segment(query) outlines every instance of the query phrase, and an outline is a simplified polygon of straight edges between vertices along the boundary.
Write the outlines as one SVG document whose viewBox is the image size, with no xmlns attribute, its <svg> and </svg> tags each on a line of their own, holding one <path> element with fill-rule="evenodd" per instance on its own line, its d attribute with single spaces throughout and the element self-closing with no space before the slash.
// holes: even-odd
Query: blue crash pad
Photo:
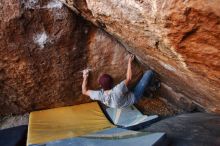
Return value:
<svg viewBox="0 0 220 146">
<path fill-rule="evenodd" d="M 118 146 L 135 146 L 133 145 L 142 146 L 151 146 L 160 145 L 167 146 L 166 142 L 165 133 L 158 133 L 140 132 L 134 131 L 118 128 L 112 128 L 110 129 L 104 130 L 94 133 L 79 137 L 55 141 L 44 144 L 44 146 L 71 146 L 75 145 L 80 146 L 113 146 L 111 145 Z M 34 146 L 41 146 L 39 145 L 31 145 Z"/>
</svg>

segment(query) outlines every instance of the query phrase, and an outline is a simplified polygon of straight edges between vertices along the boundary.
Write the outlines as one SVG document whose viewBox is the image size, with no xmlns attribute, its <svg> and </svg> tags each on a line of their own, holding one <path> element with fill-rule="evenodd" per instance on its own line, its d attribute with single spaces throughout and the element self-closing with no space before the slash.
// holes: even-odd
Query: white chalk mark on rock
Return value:
<svg viewBox="0 0 220 146">
<path fill-rule="evenodd" d="M 41 49 L 45 47 L 44 46 L 47 42 L 48 38 L 47 34 L 45 32 L 41 32 L 43 33 L 40 33 L 36 35 L 35 35 L 33 39 L 35 43 L 39 45 Z"/>
<path fill-rule="evenodd" d="M 176 68 L 172 66 L 161 61 L 160 60 L 160 64 L 166 69 L 170 71 L 171 71 L 175 72 L 176 70 Z"/>
<path fill-rule="evenodd" d="M 40 7 L 39 3 L 38 5 L 39 0 L 22 0 L 22 4 L 24 5 L 24 8 L 29 9 L 55 9 L 53 8 L 57 9 L 61 9 L 63 7 L 63 3 L 58 0 L 53 0 L 49 2 L 46 6 Z"/>
<path fill-rule="evenodd" d="M 57 0 L 53 0 L 47 4 L 46 8 L 51 9 L 55 8 L 60 9 L 62 8 L 63 4 L 63 3 Z"/>
<path fill-rule="evenodd" d="M 23 5 L 24 3 L 24 8 L 28 9 L 32 9 L 39 8 L 38 1 L 39 0 L 22 0 Z"/>
<path fill-rule="evenodd" d="M 152 14 L 155 18 L 156 16 L 156 14 L 158 10 L 157 9 L 157 2 L 155 0 L 151 0 L 149 1 L 151 5 Z"/>
</svg>

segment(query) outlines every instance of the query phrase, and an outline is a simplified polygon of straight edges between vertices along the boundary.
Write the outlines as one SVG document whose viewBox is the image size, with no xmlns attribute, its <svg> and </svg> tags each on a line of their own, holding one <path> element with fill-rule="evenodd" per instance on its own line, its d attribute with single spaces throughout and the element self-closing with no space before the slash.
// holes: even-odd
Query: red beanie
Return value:
<svg viewBox="0 0 220 146">
<path fill-rule="evenodd" d="M 104 74 L 100 76 L 98 81 L 101 86 L 104 90 L 108 90 L 112 89 L 113 85 L 113 78 L 111 76 L 107 74 Z"/>
</svg>

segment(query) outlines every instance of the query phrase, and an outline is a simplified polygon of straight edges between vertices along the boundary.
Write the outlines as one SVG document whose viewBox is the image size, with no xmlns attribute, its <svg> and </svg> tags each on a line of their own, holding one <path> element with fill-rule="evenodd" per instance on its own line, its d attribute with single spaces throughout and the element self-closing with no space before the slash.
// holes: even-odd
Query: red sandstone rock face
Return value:
<svg viewBox="0 0 220 146">
<path fill-rule="evenodd" d="M 61 0 L 78 13 L 98 26 L 101 27 L 118 39 L 126 48 L 128 50 L 135 54 L 143 64 L 147 65 L 156 70 L 161 76 L 163 82 L 162 96 L 172 97 L 174 98 L 169 99 L 186 106 L 185 103 L 191 105 L 188 109 L 193 110 L 194 105 L 204 108 L 210 112 L 220 112 L 220 26 L 220 1 L 218 0 L 213 1 L 207 0 L 185 0 L 181 1 L 177 0 L 165 0 L 161 1 L 157 0 L 104 0 L 100 1 L 94 0 L 86 0 L 78 1 L 74 0 L 70 1 L 66 0 Z"/>
<path fill-rule="evenodd" d="M 114 78 L 116 83 L 124 79 L 127 66 L 127 53 L 124 47 L 106 33 L 74 14 L 59 2 L 54 0 L 48 1 L 39 0 L 34 1 L 26 0 L 10 0 L 0 2 L 0 80 L 0 114 L 19 113 L 41 109 L 77 104 L 92 101 L 88 98 L 81 95 L 82 70 L 88 67 L 92 69 L 90 81 L 90 85 L 93 89 L 97 89 L 96 77 L 101 73 L 110 73 Z M 140 75 L 140 68 L 134 65 L 134 77 Z"/>
</svg>

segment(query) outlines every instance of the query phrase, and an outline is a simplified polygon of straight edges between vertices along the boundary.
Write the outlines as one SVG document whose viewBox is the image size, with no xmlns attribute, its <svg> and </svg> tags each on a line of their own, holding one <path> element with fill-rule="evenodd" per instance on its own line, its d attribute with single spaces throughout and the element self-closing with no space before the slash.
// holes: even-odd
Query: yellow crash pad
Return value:
<svg viewBox="0 0 220 146">
<path fill-rule="evenodd" d="M 115 126 L 111 124 L 105 116 L 97 102 L 91 102 L 93 103 L 88 103 L 74 106 L 64 107 L 52 109 L 33 112 L 30 113 L 29 121 L 28 134 L 27 145 L 34 144 L 42 144 L 46 142 L 80 136 L 105 129 L 115 127 Z"/>
</svg>

